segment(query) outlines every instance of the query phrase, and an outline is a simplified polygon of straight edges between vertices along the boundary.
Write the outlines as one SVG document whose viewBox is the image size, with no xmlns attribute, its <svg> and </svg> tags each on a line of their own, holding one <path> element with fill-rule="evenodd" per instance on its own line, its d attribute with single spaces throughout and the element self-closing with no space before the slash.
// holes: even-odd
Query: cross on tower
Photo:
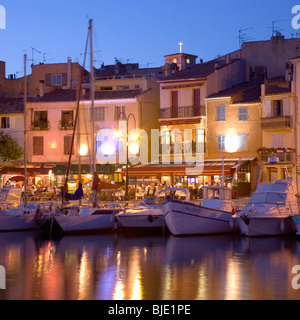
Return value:
<svg viewBox="0 0 300 320">
<path fill-rule="evenodd" d="M 181 41 L 178 43 L 180 47 L 180 53 L 182 53 L 182 49 L 183 43 Z"/>
</svg>

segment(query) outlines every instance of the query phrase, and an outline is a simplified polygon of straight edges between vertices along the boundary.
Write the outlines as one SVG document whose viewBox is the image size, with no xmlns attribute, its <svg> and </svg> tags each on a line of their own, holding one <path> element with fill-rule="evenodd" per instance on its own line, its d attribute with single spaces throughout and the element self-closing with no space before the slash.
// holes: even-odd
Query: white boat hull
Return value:
<svg viewBox="0 0 300 320">
<path fill-rule="evenodd" d="M 251 237 L 260 236 L 274 236 L 279 235 L 294 234 L 294 228 L 293 223 L 291 217 L 247 217 L 247 219 L 240 217 L 235 217 L 234 219 L 238 225 L 241 233 L 243 235 Z"/>
<path fill-rule="evenodd" d="M 11 231 L 15 231 L 34 230 L 37 226 L 37 225 L 34 214 L 10 214 L 0 213 L 0 232 Z"/>
<path fill-rule="evenodd" d="M 167 202 L 163 206 L 163 210 L 166 224 L 173 235 L 178 236 L 183 235 L 206 234 L 228 233 L 236 231 L 233 222 L 231 213 L 229 212 L 206 208 L 195 204 L 187 203 L 172 200 Z"/>
<path fill-rule="evenodd" d="M 161 228 L 161 229 L 165 227 L 164 217 L 162 212 L 162 211 L 158 214 L 149 214 L 135 213 L 129 214 L 125 213 L 118 215 L 118 220 L 120 224 L 123 228 L 129 228 L 144 229 L 148 228 L 149 229 L 153 229 L 153 228 L 157 229 Z"/>
<path fill-rule="evenodd" d="M 89 215 L 85 216 L 71 215 L 61 215 L 55 216 L 55 219 L 59 225 L 62 230 L 66 233 L 75 233 L 96 232 L 100 232 L 100 231 L 113 229 L 114 223 L 114 216 L 107 214 L 99 215 Z"/>
</svg>

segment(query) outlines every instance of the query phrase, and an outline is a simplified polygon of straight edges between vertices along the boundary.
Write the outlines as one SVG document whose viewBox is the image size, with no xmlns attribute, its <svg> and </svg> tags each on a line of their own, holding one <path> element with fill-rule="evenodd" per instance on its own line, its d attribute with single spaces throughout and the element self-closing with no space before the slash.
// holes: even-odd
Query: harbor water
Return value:
<svg viewBox="0 0 300 320">
<path fill-rule="evenodd" d="M 96 235 L 64 236 L 58 239 L 42 236 L 34 232 L 13 232 L 0 234 L 0 264 L 5 270 L 5 288 L 0 288 L 0 300 L 171 300 L 300 300 L 300 240 L 293 235 L 267 238 L 247 238 L 236 234 L 177 237 L 168 234 L 148 235 L 134 235 L 127 233 L 119 233 Z"/>
</svg>

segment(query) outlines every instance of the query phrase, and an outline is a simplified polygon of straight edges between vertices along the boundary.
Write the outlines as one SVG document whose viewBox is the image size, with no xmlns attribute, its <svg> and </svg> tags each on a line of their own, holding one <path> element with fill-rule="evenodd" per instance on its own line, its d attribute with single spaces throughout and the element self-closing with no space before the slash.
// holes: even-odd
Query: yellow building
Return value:
<svg viewBox="0 0 300 320">
<path fill-rule="evenodd" d="M 260 84 L 244 83 L 212 95 L 205 99 L 207 111 L 207 148 L 206 159 L 225 159 L 225 164 L 229 162 L 233 163 L 239 159 L 243 160 L 239 167 L 237 178 L 234 183 L 238 186 L 239 196 L 247 195 L 256 188 L 258 169 L 257 161 L 258 150 L 261 146 L 262 137 L 260 128 L 261 114 L 261 103 L 260 99 L 261 91 Z M 230 171 L 229 178 L 227 182 L 231 182 L 233 170 Z M 216 179 L 215 175 L 212 179 Z"/>
</svg>

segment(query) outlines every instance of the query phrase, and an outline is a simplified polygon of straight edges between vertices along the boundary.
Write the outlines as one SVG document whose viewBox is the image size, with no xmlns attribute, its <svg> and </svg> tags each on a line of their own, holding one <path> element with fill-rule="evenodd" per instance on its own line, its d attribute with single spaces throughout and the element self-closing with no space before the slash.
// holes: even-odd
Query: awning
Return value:
<svg viewBox="0 0 300 320">
<path fill-rule="evenodd" d="M 98 174 L 110 174 L 112 171 L 111 165 L 98 165 L 97 163 L 96 168 L 96 170 Z M 52 170 L 54 174 L 59 175 L 66 175 L 67 169 L 67 165 L 56 165 Z M 82 164 L 81 167 L 81 174 L 92 174 L 92 168 L 91 166 L 86 164 Z M 78 174 L 79 172 L 79 165 L 77 164 L 75 165 L 71 165 L 70 167 L 69 174 Z"/>
<path fill-rule="evenodd" d="M 139 165 L 132 167 L 128 167 L 128 177 L 137 177 L 160 176 L 192 176 L 190 177 L 199 176 L 205 176 L 222 175 L 223 169 L 221 160 L 205 160 L 204 166 L 198 168 L 194 165 L 182 164 L 149 164 Z M 230 175 L 234 174 L 237 165 L 239 160 L 235 159 L 229 160 L 224 162 L 224 175 Z M 242 160 L 241 164 L 246 161 L 250 161 L 256 159 L 254 158 L 250 159 L 240 159 Z M 124 168 L 121 173 L 124 177 L 127 174 Z"/>
<path fill-rule="evenodd" d="M 0 175 L 6 174 L 9 175 L 24 175 L 24 168 L 5 167 L 0 170 Z M 48 175 L 51 168 L 26 168 L 26 172 L 29 176 L 44 175 Z"/>
</svg>

